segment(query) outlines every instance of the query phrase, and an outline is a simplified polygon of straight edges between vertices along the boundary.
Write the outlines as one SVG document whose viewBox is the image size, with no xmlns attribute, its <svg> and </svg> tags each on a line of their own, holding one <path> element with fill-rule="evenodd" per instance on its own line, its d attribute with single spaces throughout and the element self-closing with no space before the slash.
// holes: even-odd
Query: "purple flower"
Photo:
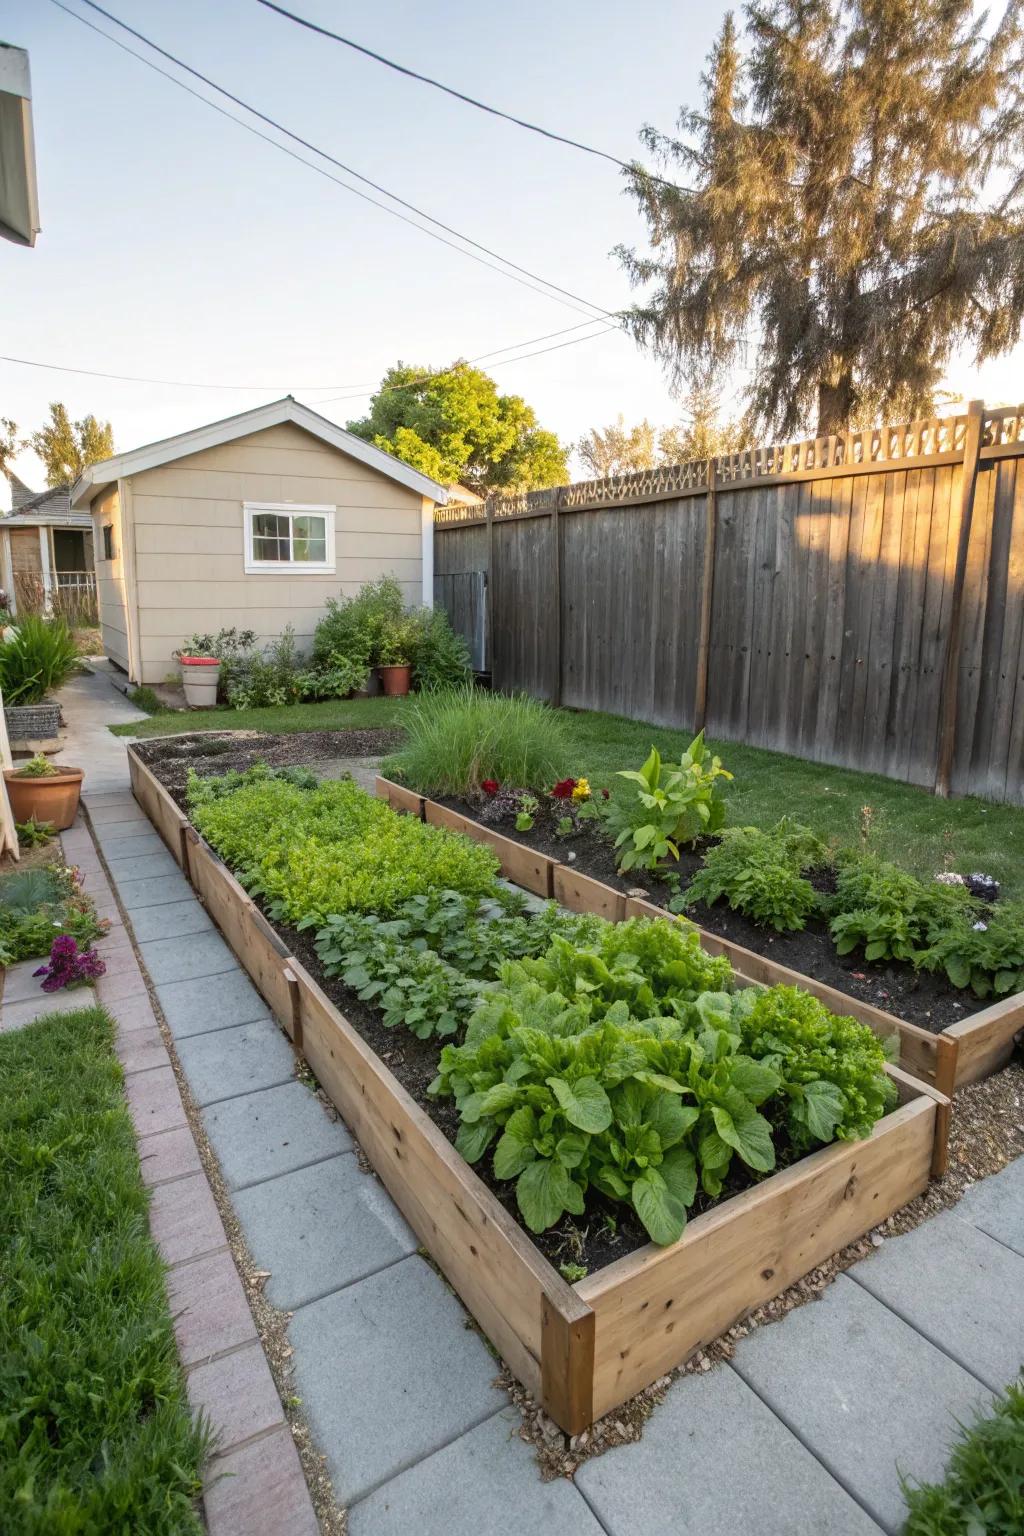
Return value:
<svg viewBox="0 0 1024 1536">
<path fill-rule="evenodd" d="M 49 963 L 34 971 L 33 975 L 43 977 L 42 988 L 46 993 L 52 993 L 96 978 L 105 974 L 105 962 L 90 949 L 79 950 L 76 939 L 69 935 L 61 935 L 52 942 Z"/>
</svg>

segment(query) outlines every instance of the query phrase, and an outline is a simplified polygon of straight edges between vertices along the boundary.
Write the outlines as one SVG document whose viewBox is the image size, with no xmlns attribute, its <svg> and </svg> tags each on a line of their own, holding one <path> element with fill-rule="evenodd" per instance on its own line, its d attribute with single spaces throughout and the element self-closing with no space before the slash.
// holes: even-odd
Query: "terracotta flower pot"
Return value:
<svg viewBox="0 0 1024 1536">
<path fill-rule="evenodd" d="M 408 695 L 411 688 L 411 665 L 381 665 L 378 669 L 384 694 L 391 697 Z"/>
<path fill-rule="evenodd" d="M 72 824 L 78 807 L 84 771 L 74 767 L 60 767 L 54 775 L 22 777 L 16 769 L 4 769 L 4 778 L 13 816 L 16 822 L 23 823 L 31 819 L 52 824 L 57 831 L 67 830 Z"/>
<path fill-rule="evenodd" d="M 221 664 L 218 658 L 192 657 L 181 657 L 180 661 L 185 698 L 188 706 L 194 708 L 211 708 L 216 706 Z"/>
</svg>

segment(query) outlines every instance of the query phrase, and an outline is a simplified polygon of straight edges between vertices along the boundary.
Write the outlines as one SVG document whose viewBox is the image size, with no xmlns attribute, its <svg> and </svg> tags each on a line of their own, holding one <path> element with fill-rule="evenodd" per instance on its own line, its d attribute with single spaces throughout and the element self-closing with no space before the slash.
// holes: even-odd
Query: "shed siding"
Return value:
<svg viewBox="0 0 1024 1536">
<path fill-rule="evenodd" d="M 292 424 L 285 423 L 131 477 L 143 683 L 157 683 L 176 668 L 171 652 L 189 635 L 233 626 L 256 631 L 260 644 L 277 638 L 290 623 L 300 648 L 307 648 L 328 597 L 355 595 L 363 583 L 389 573 L 397 576 L 410 606 L 422 601 L 422 497 L 327 445 Z M 245 574 L 243 503 L 247 501 L 314 503 L 335 506 L 336 573 L 332 574 Z"/>
<path fill-rule="evenodd" d="M 127 672 L 129 668 L 127 609 L 124 570 L 124 539 L 118 488 L 111 485 L 91 502 L 96 559 L 97 593 L 104 650 L 107 656 Z M 114 560 L 104 560 L 103 527 L 108 524 L 113 528 Z"/>
</svg>

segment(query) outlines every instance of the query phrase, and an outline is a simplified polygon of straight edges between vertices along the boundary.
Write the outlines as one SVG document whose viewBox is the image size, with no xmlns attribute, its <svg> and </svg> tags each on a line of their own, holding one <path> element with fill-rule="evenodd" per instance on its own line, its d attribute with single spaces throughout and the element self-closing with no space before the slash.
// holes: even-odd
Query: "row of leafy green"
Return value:
<svg viewBox="0 0 1024 1536">
<path fill-rule="evenodd" d="M 552 902 L 527 916 L 521 898 L 496 884 L 490 855 L 474 844 L 394 813 L 349 783 L 307 788 L 265 768 L 213 782 L 192 780 L 189 793 L 195 823 L 274 915 L 316 931 L 316 949 L 322 965 L 380 1010 L 383 1022 L 445 1041 L 431 1093 L 454 1096 L 460 1119 L 457 1147 L 473 1163 L 490 1152 L 495 1179 L 515 1180 L 518 1205 L 526 1225 L 536 1232 L 584 1208 L 588 1193 L 630 1204 L 656 1243 L 678 1238 L 699 1187 L 709 1198 L 721 1194 L 736 1158 L 755 1177 L 815 1145 L 867 1134 L 894 1097 L 880 1042 L 862 1025 L 832 1016 L 815 999 L 789 988 L 734 994 L 730 965 L 702 950 L 696 930 L 683 921 L 638 919 L 619 923 L 561 912 Z"/>
<path fill-rule="evenodd" d="M 723 901 L 759 924 L 781 932 L 802 930 L 810 917 L 823 917 L 840 956 L 861 949 L 867 961 L 896 959 L 928 971 L 944 973 L 953 986 L 972 989 L 978 996 L 1001 995 L 1024 988 L 1024 902 L 983 903 L 973 899 L 964 886 L 923 881 L 895 864 L 851 849 L 834 854 L 811 831 L 785 818 L 768 831 L 748 826 L 724 830 L 678 904 L 686 907 Z M 805 875 L 808 869 L 835 867 L 835 894 L 820 895 Z"/>
<path fill-rule="evenodd" d="M 94 903 L 81 889 L 70 869 L 54 864 L 10 873 L 0 881 L 0 965 L 8 966 L 18 961 L 49 956 L 54 938 L 70 934 L 82 948 L 100 936 L 104 930 L 96 915 Z"/>
</svg>

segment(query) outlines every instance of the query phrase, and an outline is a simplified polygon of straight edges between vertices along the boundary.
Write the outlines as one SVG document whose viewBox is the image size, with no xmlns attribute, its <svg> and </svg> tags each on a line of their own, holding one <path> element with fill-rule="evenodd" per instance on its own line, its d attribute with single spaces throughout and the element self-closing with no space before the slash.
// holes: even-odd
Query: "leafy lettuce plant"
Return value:
<svg viewBox="0 0 1024 1536">
<path fill-rule="evenodd" d="M 828 862 L 826 845 L 809 830 L 784 818 L 768 832 L 751 826 L 723 830 L 720 842 L 706 854 L 703 866 L 691 882 L 684 898 L 687 908 L 701 902 L 710 907 L 720 900 L 762 926 L 770 926 L 777 932 L 800 931 L 819 905 L 818 896 L 810 882 L 801 874 L 803 869 Z"/>
<path fill-rule="evenodd" d="M 862 946 L 867 961 L 897 959 L 917 964 L 932 935 L 961 921 L 972 905 L 964 888 L 923 882 L 894 864 L 874 857 L 850 852 L 840 857 L 836 894 L 831 903 L 830 931 L 838 953 L 844 955 Z"/>
<path fill-rule="evenodd" d="M 624 871 L 634 868 L 653 868 L 669 857 L 678 859 L 680 845 L 717 832 L 725 819 L 725 807 L 721 797 L 721 781 L 733 778 L 717 757 L 710 754 L 701 731 L 683 754 L 678 765 L 664 766 L 659 752 L 653 747 L 641 770 L 621 770 L 617 776 L 636 786 L 632 796 L 617 796 L 606 803 L 603 813 L 609 831 L 614 835 L 619 867 Z"/>
<path fill-rule="evenodd" d="M 960 920 L 930 927 L 928 948 L 918 956 L 918 963 L 925 969 L 944 972 L 952 986 L 971 989 L 978 997 L 1000 996 L 1024 989 L 1024 902 L 999 902 L 994 905 L 974 908 L 962 915 Z"/>
</svg>

